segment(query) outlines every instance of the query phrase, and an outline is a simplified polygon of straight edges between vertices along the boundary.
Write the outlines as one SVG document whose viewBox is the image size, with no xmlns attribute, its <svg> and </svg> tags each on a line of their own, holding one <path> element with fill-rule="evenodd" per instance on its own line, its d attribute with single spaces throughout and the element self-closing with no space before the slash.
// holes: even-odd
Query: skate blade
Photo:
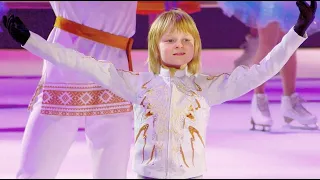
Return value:
<svg viewBox="0 0 320 180">
<path fill-rule="evenodd" d="M 249 130 L 256 131 L 269 132 L 271 131 L 271 127 L 270 125 L 256 124 L 252 118 L 251 119 L 250 124 L 251 122 L 252 128 Z M 256 128 L 259 127 L 261 128 Z"/>
<path fill-rule="evenodd" d="M 293 125 L 287 124 L 282 127 L 286 129 L 303 130 L 312 130 L 310 131 L 320 130 L 318 126 L 310 126 L 304 125 L 306 126 L 300 125 L 302 126 L 297 125 Z"/>
<path fill-rule="evenodd" d="M 284 117 L 284 119 L 286 123 L 287 124 L 282 127 L 291 129 L 306 130 L 319 130 L 319 128 L 318 124 L 308 125 L 303 125 L 298 123 L 291 118 L 287 117 Z"/>
</svg>

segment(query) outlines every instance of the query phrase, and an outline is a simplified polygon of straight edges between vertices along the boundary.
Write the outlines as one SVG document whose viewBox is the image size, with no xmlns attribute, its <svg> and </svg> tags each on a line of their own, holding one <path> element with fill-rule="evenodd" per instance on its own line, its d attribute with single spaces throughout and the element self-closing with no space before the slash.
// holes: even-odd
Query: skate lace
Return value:
<svg viewBox="0 0 320 180">
<path fill-rule="evenodd" d="M 266 116 L 270 116 L 270 112 L 268 104 L 268 101 L 264 98 L 258 98 L 257 105 L 259 110 L 262 114 L 262 115 Z"/>
<path fill-rule="evenodd" d="M 302 103 L 304 103 L 307 101 L 303 99 L 303 98 L 298 95 L 296 97 L 292 97 L 291 100 L 292 106 L 293 108 L 298 114 L 303 115 L 311 115 L 311 113 L 304 107 Z"/>
</svg>

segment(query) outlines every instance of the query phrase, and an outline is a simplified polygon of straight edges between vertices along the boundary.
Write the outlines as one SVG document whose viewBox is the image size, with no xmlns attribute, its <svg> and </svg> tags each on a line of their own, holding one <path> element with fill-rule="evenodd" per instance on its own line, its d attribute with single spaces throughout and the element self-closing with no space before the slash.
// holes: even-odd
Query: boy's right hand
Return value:
<svg viewBox="0 0 320 180">
<path fill-rule="evenodd" d="M 12 15 L 8 18 L 6 17 L 8 16 L 3 16 L 2 21 L 5 27 L 13 38 L 16 41 L 22 45 L 25 45 L 30 36 L 30 32 L 29 31 L 20 19 L 19 17 Z"/>
</svg>

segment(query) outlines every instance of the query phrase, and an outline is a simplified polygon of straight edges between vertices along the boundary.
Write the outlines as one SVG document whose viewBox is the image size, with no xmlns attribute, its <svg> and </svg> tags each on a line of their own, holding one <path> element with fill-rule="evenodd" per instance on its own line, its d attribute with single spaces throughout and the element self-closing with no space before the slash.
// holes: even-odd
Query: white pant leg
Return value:
<svg viewBox="0 0 320 180">
<path fill-rule="evenodd" d="M 91 117 L 87 117 L 85 124 L 87 142 L 88 142 L 91 154 L 93 161 L 93 178 L 106 179 L 123 179 L 127 179 L 127 173 L 128 163 L 130 156 L 130 148 L 133 141 L 133 132 L 132 128 L 133 118 L 133 113 L 132 112 L 128 113 L 108 115 Z"/>
<path fill-rule="evenodd" d="M 62 163 L 66 155 L 75 139 L 79 125 L 81 117 L 71 117 L 52 116 L 44 115 L 40 114 L 40 110 L 41 98 L 39 98 L 40 100 L 33 106 L 33 110 L 30 115 L 27 123 L 22 142 L 22 157 L 20 167 L 16 176 L 19 179 L 51 178 L 55 178 Z M 42 97 L 41 93 L 39 97 Z"/>
</svg>

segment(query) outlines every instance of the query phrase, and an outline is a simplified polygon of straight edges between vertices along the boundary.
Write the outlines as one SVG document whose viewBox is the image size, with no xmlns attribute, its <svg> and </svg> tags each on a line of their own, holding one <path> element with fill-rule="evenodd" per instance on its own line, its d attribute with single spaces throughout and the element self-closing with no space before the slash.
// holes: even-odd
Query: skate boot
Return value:
<svg viewBox="0 0 320 180">
<path fill-rule="evenodd" d="M 281 100 L 281 110 L 286 126 L 292 129 L 316 130 L 318 129 L 317 122 L 317 117 L 309 112 L 310 111 L 306 110 L 302 103 L 305 102 L 297 93 L 295 93 L 290 96 L 283 96 Z"/>
<path fill-rule="evenodd" d="M 268 99 L 266 95 L 264 94 L 254 94 L 251 104 L 251 119 L 252 129 L 250 130 L 255 130 L 270 131 L 271 127 L 273 123 L 270 112 L 268 103 Z"/>
<path fill-rule="evenodd" d="M 234 62 L 234 68 L 238 67 L 240 65 L 244 65 L 249 67 L 252 65 L 253 57 L 254 57 L 258 47 L 258 38 L 256 37 L 252 37 L 250 34 L 245 37 L 246 41 L 239 47 L 242 49 L 244 49 L 244 51 L 242 55 L 237 59 Z"/>
</svg>

